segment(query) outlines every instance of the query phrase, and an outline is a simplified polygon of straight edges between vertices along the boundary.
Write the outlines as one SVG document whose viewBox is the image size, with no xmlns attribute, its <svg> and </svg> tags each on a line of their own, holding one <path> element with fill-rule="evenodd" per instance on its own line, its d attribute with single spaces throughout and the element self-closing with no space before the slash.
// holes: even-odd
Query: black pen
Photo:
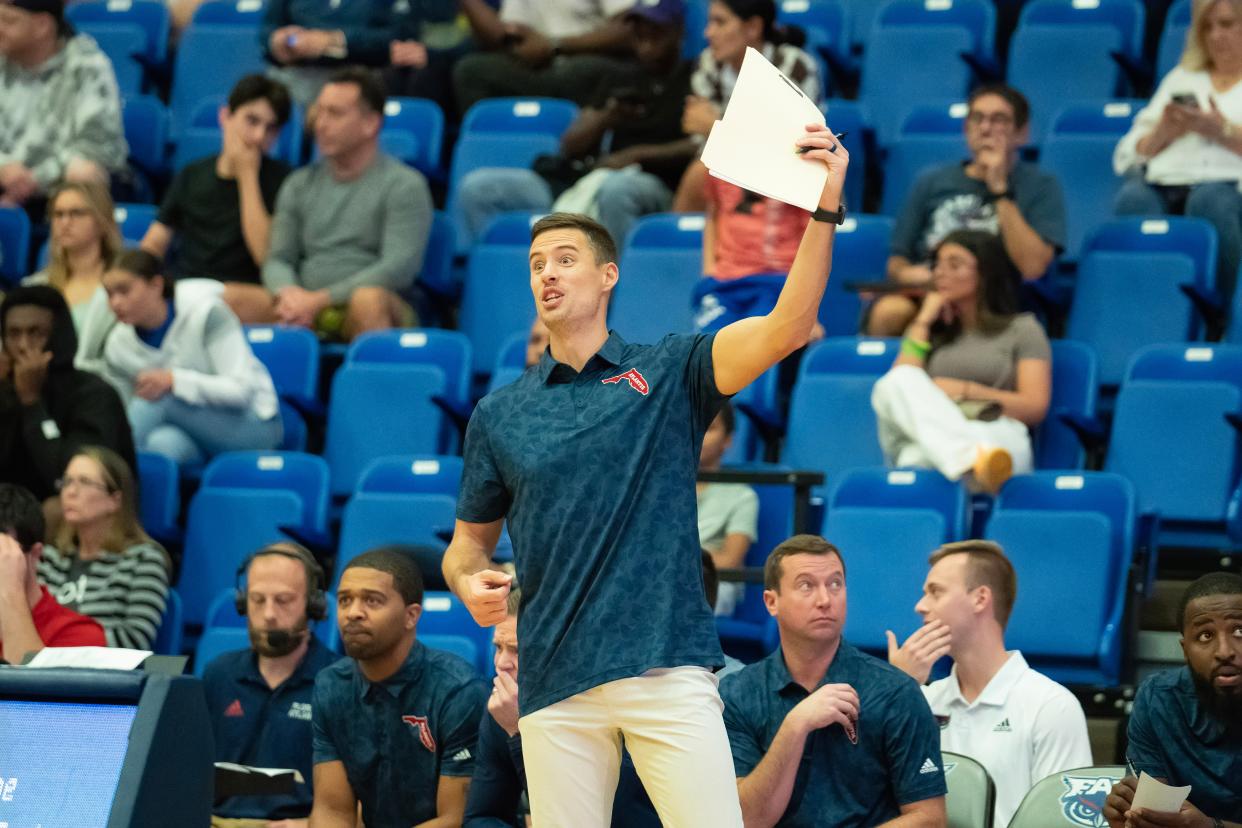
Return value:
<svg viewBox="0 0 1242 828">
<path fill-rule="evenodd" d="M 809 151 L 817 148 L 802 146 L 800 146 L 795 149 L 796 154 L 804 154 Z M 836 134 L 835 133 L 834 138 L 839 141 L 848 135 L 849 131 L 843 131 L 842 133 Z"/>
</svg>

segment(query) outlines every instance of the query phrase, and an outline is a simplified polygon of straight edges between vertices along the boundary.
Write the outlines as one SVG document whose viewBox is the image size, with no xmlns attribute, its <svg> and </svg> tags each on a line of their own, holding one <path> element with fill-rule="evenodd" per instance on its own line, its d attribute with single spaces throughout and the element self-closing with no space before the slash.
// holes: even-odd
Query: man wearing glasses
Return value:
<svg viewBox="0 0 1242 828">
<path fill-rule="evenodd" d="M 916 180 L 895 223 L 887 266 L 887 279 L 910 285 L 914 296 L 931 281 L 929 254 L 948 233 L 962 228 L 998 233 L 1017 273 L 1026 281 L 1041 278 L 1066 240 L 1065 202 L 1058 180 L 1032 163 L 1019 160 L 1019 149 L 1029 141 L 1029 105 L 1022 93 L 1000 84 L 981 86 L 970 95 L 964 129 L 969 158 L 927 170 Z M 905 293 L 893 293 L 878 298 L 868 311 L 867 333 L 876 336 L 901 336 L 918 309 L 916 298 Z"/>
</svg>

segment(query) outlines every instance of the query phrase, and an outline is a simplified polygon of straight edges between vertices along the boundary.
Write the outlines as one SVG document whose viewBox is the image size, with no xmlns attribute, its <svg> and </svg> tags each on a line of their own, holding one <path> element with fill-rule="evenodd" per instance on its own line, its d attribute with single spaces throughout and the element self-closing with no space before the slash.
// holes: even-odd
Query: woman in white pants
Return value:
<svg viewBox="0 0 1242 828">
<path fill-rule="evenodd" d="M 1000 238 L 982 231 L 960 230 L 947 235 L 934 252 L 933 289 L 927 295 L 916 318 L 905 331 L 899 355 L 892 369 L 874 385 L 872 396 L 881 447 L 890 466 L 934 467 L 952 481 L 968 476 L 979 489 L 995 493 L 1010 475 L 1032 469 L 1031 431 L 1046 416 L 1051 390 L 1050 346 L 1042 327 L 1032 315 L 1017 313 L 1013 269 Z"/>
</svg>

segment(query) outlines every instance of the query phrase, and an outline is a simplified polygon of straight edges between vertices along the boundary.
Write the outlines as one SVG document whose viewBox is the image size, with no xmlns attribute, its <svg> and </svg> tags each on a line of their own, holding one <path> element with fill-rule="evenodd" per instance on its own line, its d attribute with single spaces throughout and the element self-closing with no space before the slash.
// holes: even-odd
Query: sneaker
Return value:
<svg viewBox="0 0 1242 828">
<path fill-rule="evenodd" d="M 996 494 L 1003 485 L 1013 474 L 1013 465 L 1012 458 L 1009 452 L 1002 448 L 994 447 L 980 447 L 972 470 L 975 480 L 984 491 L 991 494 Z"/>
</svg>

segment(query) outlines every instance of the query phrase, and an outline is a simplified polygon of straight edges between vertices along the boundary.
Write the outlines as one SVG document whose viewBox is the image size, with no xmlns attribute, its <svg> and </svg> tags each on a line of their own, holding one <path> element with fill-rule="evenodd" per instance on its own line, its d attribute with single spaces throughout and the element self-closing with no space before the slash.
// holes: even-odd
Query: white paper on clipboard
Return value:
<svg viewBox="0 0 1242 828">
<path fill-rule="evenodd" d="M 827 177 L 827 167 L 821 163 L 808 161 L 796 152 L 796 141 L 804 134 L 807 123 L 825 123 L 823 112 L 757 50 L 748 48 L 732 94 L 722 120 L 714 125 L 703 150 L 702 160 L 713 176 L 765 196 L 811 211 L 816 208 Z"/>
</svg>

